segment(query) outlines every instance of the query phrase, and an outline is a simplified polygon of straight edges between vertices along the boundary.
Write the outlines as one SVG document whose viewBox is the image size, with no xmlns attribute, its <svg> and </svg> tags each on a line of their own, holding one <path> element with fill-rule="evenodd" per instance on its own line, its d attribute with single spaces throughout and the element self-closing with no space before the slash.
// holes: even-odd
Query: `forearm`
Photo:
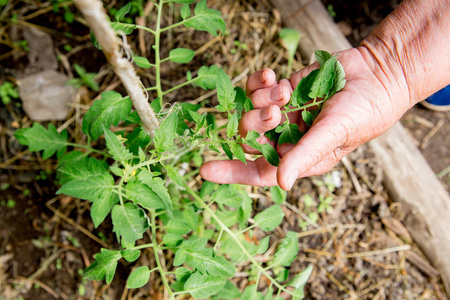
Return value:
<svg viewBox="0 0 450 300">
<path fill-rule="evenodd" d="M 392 100 L 401 102 L 396 104 L 405 110 L 442 88 L 450 83 L 450 0 L 404 0 L 361 44 L 361 52 L 373 67 L 377 76 L 389 92 Z"/>
</svg>

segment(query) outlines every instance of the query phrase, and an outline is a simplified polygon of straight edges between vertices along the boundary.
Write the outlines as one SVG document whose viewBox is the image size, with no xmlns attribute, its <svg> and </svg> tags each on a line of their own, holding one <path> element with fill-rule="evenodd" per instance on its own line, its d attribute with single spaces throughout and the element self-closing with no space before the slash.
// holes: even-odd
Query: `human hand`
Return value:
<svg viewBox="0 0 450 300">
<path fill-rule="evenodd" d="M 363 47 L 342 51 L 337 57 L 345 70 L 347 83 L 343 90 L 333 96 L 325 103 L 321 112 L 317 117 L 311 127 L 296 145 L 274 145 L 281 159 L 278 168 L 271 165 L 262 157 L 244 164 L 238 160 L 208 162 L 201 167 L 200 174 L 206 180 L 226 184 L 236 183 L 263 186 L 279 185 L 283 190 L 289 190 L 298 178 L 322 174 L 330 170 L 345 156 L 357 147 L 384 132 L 395 123 L 410 106 L 408 90 L 402 89 L 402 84 L 388 79 L 390 75 L 383 75 L 387 70 L 380 71 L 381 65 L 371 53 Z M 254 130 L 262 134 L 278 126 L 283 120 L 280 108 L 289 102 L 292 91 L 301 79 L 318 67 L 316 63 L 296 73 L 288 80 L 284 79 L 277 83 L 275 73 L 269 69 L 262 70 L 250 76 L 246 87 L 255 109 L 244 114 L 239 125 L 239 132 L 244 138 L 249 131 Z M 289 115 L 290 123 L 297 122 L 301 131 L 306 129 L 298 111 Z M 249 153 L 258 154 L 255 150 L 243 144 L 244 150 Z M 262 145 L 270 141 L 263 135 L 259 141 Z"/>
</svg>

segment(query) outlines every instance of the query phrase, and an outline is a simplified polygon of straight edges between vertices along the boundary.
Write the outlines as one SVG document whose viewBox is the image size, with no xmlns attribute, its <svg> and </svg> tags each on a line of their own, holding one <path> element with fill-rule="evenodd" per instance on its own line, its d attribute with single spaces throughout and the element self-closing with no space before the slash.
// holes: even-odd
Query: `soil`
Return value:
<svg viewBox="0 0 450 300">
<path fill-rule="evenodd" d="M 350 168 L 341 164 L 335 168 L 332 181 L 329 175 L 301 180 L 289 195 L 289 203 L 285 208 L 286 222 L 274 232 L 275 239 L 281 239 L 287 230 L 301 231 L 301 250 L 299 259 L 292 265 L 291 271 L 299 271 L 313 263 L 314 271 L 305 291 L 308 299 L 446 299 L 441 280 L 411 240 L 401 222 L 404 217 L 396 203 L 391 202 L 382 185 L 382 171 L 368 148 L 363 145 L 348 157 Z M 139 292 L 124 292 L 126 278 L 133 265 L 120 264 L 110 287 L 103 282 L 89 282 L 82 279 L 82 270 L 93 261 L 93 256 L 102 246 L 112 249 L 118 246 L 108 218 L 97 230 L 89 219 L 89 202 L 69 197 L 56 197 L 55 160 L 42 161 L 39 154 L 30 154 L 14 140 L 13 133 L 17 128 L 31 126 L 30 122 L 20 106 L 20 100 L 14 100 L 11 104 L 0 108 L 0 144 L 2 151 L 0 164 L 0 300 L 7 299 L 129 299 L 162 299 L 159 280 L 147 285 Z M 182 37 L 172 41 L 168 35 L 165 39 L 170 41 L 167 49 L 175 47 L 201 48 L 197 60 L 187 64 L 162 70 L 168 87 L 177 85 L 187 71 L 215 63 L 224 65 L 233 77 L 243 75 L 241 82 L 250 74 L 264 67 L 271 67 L 279 74 L 285 73 L 286 57 L 276 35 L 282 25 L 281 20 L 268 1 L 212 1 L 212 5 L 228 16 L 235 16 L 228 20 L 229 36 L 217 40 L 207 49 L 201 47 L 211 40 L 210 34 L 182 30 L 174 32 Z M 90 72 L 100 72 L 98 79 L 102 90 L 113 88 L 123 92 L 123 88 L 105 62 L 103 56 L 90 42 L 89 30 L 78 21 L 68 27 L 61 14 L 48 11 L 34 18 L 27 19 L 27 24 L 37 24 L 51 34 L 56 52 L 60 55 L 59 70 L 73 76 L 77 76 L 71 67 L 75 62 L 85 67 Z M 436 174 L 450 164 L 450 138 L 444 134 L 449 131 L 449 113 L 435 113 L 416 105 L 401 121 L 410 131 Z M 350 40 L 356 46 L 399 1 L 356 1 L 324 0 L 325 5 L 332 5 L 336 15 L 335 19 L 347 33 Z M 15 81 L 28 65 L 26 52 L 18 50 L 10 55 L 4 55 L 14 49 L 9 43 L 22 39 L 21 30 L 30 25 L 14 26 L 6 20 L 8 16 L 1 15 L 0 35 L 5 42 L 0 44 L 0 83 L 6 79 Z M 79 102 L 66 119 L 71 121 L 53 122 L 57 126 L 65 125 L 74 141 L 83 141 L 80 132 L 80 117 L 98 94 L 81 87 L 79 94 Z M 21 19 L 35 12 L 43 12 L 47 4 L 27 1 L 14 6 L 9 17 L 14 13 Z M 319 198 L 332 196 L 331 211 L 320 213 L 317 224 L 305 224 L 304 215 L 318 211 Z M 169 95 L 169 99 L 180 101 L 197 101 L 206 93 L 197 89 L 185 89 Z M 148 35 L 141 40 L 137 37 L 129 42 L 133 48 L 150 52 L 152 40 Z M 267 206 L 268 193 L 263 189 L 252 189 L 256 193 L 255 208 Z M 145 86 L 154 79 L 153 73 L 140 71 Z M 304 200 L 309 195 L 317 201 L 314 205 L 306 208 Z M 248 284 L 248 280 L 237 278 L 234 283 L 243 288 Z M 432 129 L 445 122 L 434 135 L 426 137 Z M 236 40 L 247 45 L 247 49 L 235 47 Z M 443 176 L 443 183 L 449 188 L 450 178 Z M 260 290 L 264 292 L 267 288 L 262 280 Z M 301 68 L 301 63 L 295 62 L 293 68 Z M 73 49 L 66 52 L 65 45 L 69 45 Z M 299 229 L 299 225 L 306 226 L 305 230 Z M 246 271 L 245 265 L 238 271 Z"/>
</svg>

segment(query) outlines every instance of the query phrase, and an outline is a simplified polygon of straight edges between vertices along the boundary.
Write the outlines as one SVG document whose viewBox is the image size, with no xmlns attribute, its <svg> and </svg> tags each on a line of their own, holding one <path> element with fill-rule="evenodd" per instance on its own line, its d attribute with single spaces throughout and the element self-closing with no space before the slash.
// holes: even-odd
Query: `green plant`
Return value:
<svg viewBox="0 0 450 300">
<path fill-rule="evenodd" d="M 6 81 L 0 85 L 0 96 L 1 100 L 4 105 L 8 105 L 11 101 L 12 99 L 16 99 L 19 98 L 19 94 L 17 90 L 11 82 L 7 81 Z"/>
<path fill-rule="evenodd" d="M 19 40 L 21 41 L 14 42 L 14 45 L 21 48 L 26 52 L 29 52 L 30 50 L 28 43 L 28 41 L 26 40 Z"/>
<path fill-rule="evenodd" d="M 74 64 L 74 68 L 76 72 L 79 76 L 81 78 L 75 78 L 68 81 L 67 84 L 73 85 L 77 88 L 81 87 L 82 86 L 86 86 L 93 90 L 94 91 L 99 91 L 99 86 L 95 79 L 96 73 L 90 73 L 86 72 L 86 69 L 81 66 L 77 64 Z"/>
<path fill-rule="evenodd" d="M 279 35 L 281 41 L 283 45 L 287 50 L 288 52 L 288 70 L 285 77 L 289 78 L 291 74 L 292 70 L 293 61 L 301 38 L 300 34 L 297 30 L 290 28 L 284 28 L 280 30 Z"/>
<path fill-rule="evenodd" d="M 68 23 L 70 24 L 74 22 L 75 18 L 75 17 L 74 13 L 70 10 L 70 5 L 74 2 L 71 0 L 51 0 L 51 3 L 53 7 L 53 11 L 58 14 L 61 10 L 62 7 L 64 15 L 64 20 Z"/>
<path fill-rule="evenodd" d="M 334 9 L 334 6 L 330 4 L 328 6 L 327 4 L 327 9 L 331 17 L 334 18 L 336 17 L 336 13 Z"/>
<path fill-rule="evenodd" d="M 294 91 L 288 104 L 286 104 L 281 112 L 286 118 L 285 122 L 265 134 L 270 140 L 274 141 L 280 145 L 285 143 L 292 144 L 297 144 L 304 133 L 300 132 L 298 125 L 290 122 L 289 113 L 296 112 L 300 112 L 302 119 L 307 126 L 311 126 L 313 122 L 321 110 L 324 103 L 343 88 L 346 82 L 344 69 L 335 56 L 333 56 L 326 51 L 318 50 L 315 55 L 320 67 L 301 79 Z M 252 131 L 247 135 L 246 143 L 263 154 L 268 162 L 277 167 L 280 159 L 274 148 L 268 144 L 261 145 L 257 143 L 255 139 L 260 137 L 259 133 Z M 249 110 L 253 109 L 251 102 L 248 98 L 245 103 L 245 109 Z"/>
<path fill-rule="evenodd" d="M 103 248 L 83 274 L 85 279 L 112 281 L 119 259 L 136 263 L 143 249 L 151 249 L 156 263 L 155 267 L 139 266 L 128 277 L 127 288 L 134 289 L 145 285 L 153 272 L 159 272 L 167 296 L 172 299 L 179 295 L 189 294 L 195 298 L 206 298 L 219 294 L 213 299 L 280 299 L 281 291 L 292 295 L 292 299 L 302 299 L 304 287 L 312 271 L 311 265 L 298 274 L 290 274 L 289 267 L 296 258 L 299 250 L 297 233 L 288 231 L 269 262 L 259 261 L 256 255 L 266 253 L 269 249 L 271 234 L 256 243 L 245 239 L 246 235 L 252 237 L 254 228 L 258 227 L 265 232 L 271 232 L 283 221 L 284 213 L 281 206 L 288 195 L 278 187 L 269 188 L 274 204 L 259 213 L 252 213 L 252 201 L 244 189 L 237 185 L 219 185 L 205 181 L 197 192 L 187 182 L 194 172 L 182 175 L 180 164 L 192 160 L 197 167 L 202 163 L 201 153 L 207 149 L 220 153 L 220 148 L 230 159 L 235 157 L 246 164 L 246 158 L 240 144 L 245 143 L 260 150 L 269 162 L 276 165 L 279 160 L 276 150 L 268 144 L 261 145 L 255 141 L 259 134 L 251 132 L 244 138 L 238 135 L 238 123 L 243 112 L 254 108 L 242 89 L 234 88 L 224 70 L 214 65 L 200 67 L 195 78 L 190 71 L 186 75 L 186 82 L 164 91 L 161 79 L 161 65 L 167 61 L 186 63 L 193 59 L 195 52 L 189 49 L 179 48 L 171 50 L 167 58 L 160 58 L 161 33 L 181 25 L 217 35 L 226 29 L 220 12 L 207 7 L 206 0 L 197 2 L 192 12 L 190 5 L 195 0 L 160 0 L 157 4 L 157 24 L 155 29 L 118 22 L 110 23 L 115 30 L 128 34 L 138 27 L 154 35 L 154 61 L 133 54 L 134 63 L 143 68 L 153 68 L 156 75 L 155 85 L 144 89 L 156 92 L 158 98 L 150 104 L 160 124 L 151 137 L 143 126 L 143 121 L 132 107 L 131 98 L 112 91 L 102 93 L 84 116 L 82 130 L 88 138 L 88 145 L 71 143 L 67 131 L 58 132 L 54 125 L 49 124 L 47 128 L 37 123 L 30 128 L 18 129 L 14 135 L 20 143 L 29 147 L 29 151 L 43 151 L 42 158 L 47 159 L 56 154 L 58 160 L 57 179 L 61 186 L 57 193 L 92 201 L 91 216 L 96 228 L 110 215 L 114 231 L 121 246 L 117 250 Z M 318 107 L 342 86 L 343 74 L 335 57 L 318 51 L 322 68 L 303 79 L 292 96 L 291 105 L 297 107 L 286 109 L 284 113 L 301 110 L 310 122 L 314 115 L 304 109 Z M 188 103 L 180 103 L 167 107 L 164 103 L 164 95 L 190 84 L 205 89 L 217 89 L 218 104 L 216 114 L 227 115 L 228 123 L 217 128 L 212 114 L 198 112 L 201 106 Z M 249 275 L 256 283 L 246 287 L 242 294 L 230 281 L 236 272 L 235 264 L 244 261 L 250 264 Z M 164 7 L 173 1 L 180 9 L 181 21 L 166 27 L 160 26 Z M 277 131 L 279 143 L 295 140 L 294 124 L 286 123 Z M 173 269 L 166 269 L 161 262 L 161 252 L 173 252 Z M 271 283 L 264 297 L 257 289 L 262 275 Z M 109 129 L 121 123 L 136 127 L 132 132 L 114 132 Z M 116 12 L 115 19 L 121 21 L 132 7 L 128 5 Z M 105 148 L 93 147 L 104 143 L 94 143 L 103 136 Z M 145 238 L 144 233 L 148 233 L 150 239 Z"/>
<path fill-rule="evenodd" d="M 248 49 L 248 45 L 245 43 L 241 43 L 240 41 L 236 40 L 235 39 L 234 44 L 235 48 L 232 48 L 230 51 L 231 54 L 233 54 L 237 53 L 238 49 L 240 49 L 244 50 L 244 51 Z"/>
</svg>

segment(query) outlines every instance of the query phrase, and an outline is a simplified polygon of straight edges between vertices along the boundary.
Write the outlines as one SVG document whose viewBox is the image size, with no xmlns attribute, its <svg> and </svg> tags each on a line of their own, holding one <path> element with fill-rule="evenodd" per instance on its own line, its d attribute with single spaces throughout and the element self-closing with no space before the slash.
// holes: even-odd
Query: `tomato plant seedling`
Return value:
<svg viewBox="0 0 450 300">
<path fill-rule="evenodd" d="M 189 294 L 198 299 L 226 295 L 227 299 L 280 299 L 281 291 L 290 294 L 294 300 L 304 298 L 303 289 L 312 271 L 312 266 L 297 274 L 290 274 L 289 267 L 298 256 L 299 246 L 296 232 L 289 231 L 279 243 L 271 260 L 264 262 L 258 257 L 269 250 L 271 239 L 270 234 L 258 241 L 246 240 L 245 235 L 252 236 L 255 228 L 269 233 L 279 226 L 285 216 L 282 207 L 287 194 L 276 186 L 270 189 L 274 203 L 259 213 L 253 213 L 251 199 L 246 191 L 239 185 L 220 185 L 205 181 L 198 191 L 188 185 L 189 175 L 182 172 L 183 162 L 193 160 L 197 167 L 202 163 L 201 154 L 206 148 L 220 153 L 220 149 L 230 158 L 237 158 L 246 164 L 246 157 L 240 144 L 245 143 L 259 150 L 270 163 L 277 165 L 280 159 L 273 146 L 256 143 L 259 133 L 251 132 L 244 138 L 238 135 L 238 122 L 244 112 L 254 108 L 241 88 L 233 88 L 231 81 L 223 69 L 216 66 L 202 66 L 194 76 L 188 71 L 185 82 L 166 90 L 162 84 L 161 65 L 169 61 L 180 64 L 190 62 L 195 56 L 194 50 L 183 48 L 172 49 L 167 57 L 161 57 L 162 33 L 179 26 L 183 26 L 217 35 L 225 31 L 226 25 L 220 12 L 207 6 L 207 1 L 181 0 L 161 0 L 156 3 L 157 14 L 156 28 L 151 28 L 120 22 L 131 11 L 131 5 L 118 9 L 111 25 L 119 36 L 131 34 L 137 27 L 154 36 L 154 60 L 126 52 L 138 67 L 153 69 L 156 77 L 153 86 L 146 87 L 144 91 L 154 91 L 158 97 L 150 105 L 159 126 L 150 131 L 144 128 L 145 115 L 141 115 L 130 98 L 113 91 L 103 92 L 83 117 L 82 130 L 87 137 L 87 144 L 72 143 L 66 130 L 59 131 L 52 123 L 47 128 L 35 122 L 32 127 L 17 130 L 15 136 L 20 143 L 29 147 L 29 151 L 41 151 L 44 160 L 56 155 L 58 159 L 57 178 L 61 188 L 56 192 L 92 202 L 90 214 L 96 228 L 110 215 L 114 232 L 121 246 L 116 249 L 103 249 L 94 256 L 95 260 L 83 273 L 84 279 L 112 281 L 119 261 L 137 262 L 143 249 L 149 249 L 154 256 L 155 264 L 153 268 L 143 265 L 136 268 L 128 277 L 127 288 L 134 289 L 144 286 L 155 271 L 160 276 L 167 298 L 174 299 L 179 295 Z M 294 92 L 290 103 L 282 113 L 301 110 L 303 118 L 309 126 L 325 101 L 342 88 L 345 82 L 343 68 L 332 55 L 322 51 L 316 53 L 321 68 L 304 78 Z M 188 85 L 204 89 L 217 89 L 218 104 L 215 113 L 225 115 L 229 121 L 217 128 L 210 113 L 199 113 L 199 105 L 180 103 L 167 107 L 164 102 L 165 95 Z M 234 277 L 237 263 L 247 262 L 250 266 L 249 274 L 256 281 L 241 291 L 229 281 Z M 296 125 L 288 122 L 277 127 L 274 134 L 280 143 L 298 141 L 301 136 Z M 181 20 L 164 28 L 161 22 L 164 10 L 170 4 L 178 8 Z M 115 133 L 110 129 L 124 123 L 135 128 L 132 132 Z M 270 284 L 265 296 L 258 290 L 258 283 L 263 275 Z M 162 262 L 161 253 L 173 252 L 172 268 Z M 151 238 L 144 242 L 146 232 Z M 104 144 L 95 142 L 104 138 Z M 272 268 L 279 275 L 275 278 Z"/>
</svg>

